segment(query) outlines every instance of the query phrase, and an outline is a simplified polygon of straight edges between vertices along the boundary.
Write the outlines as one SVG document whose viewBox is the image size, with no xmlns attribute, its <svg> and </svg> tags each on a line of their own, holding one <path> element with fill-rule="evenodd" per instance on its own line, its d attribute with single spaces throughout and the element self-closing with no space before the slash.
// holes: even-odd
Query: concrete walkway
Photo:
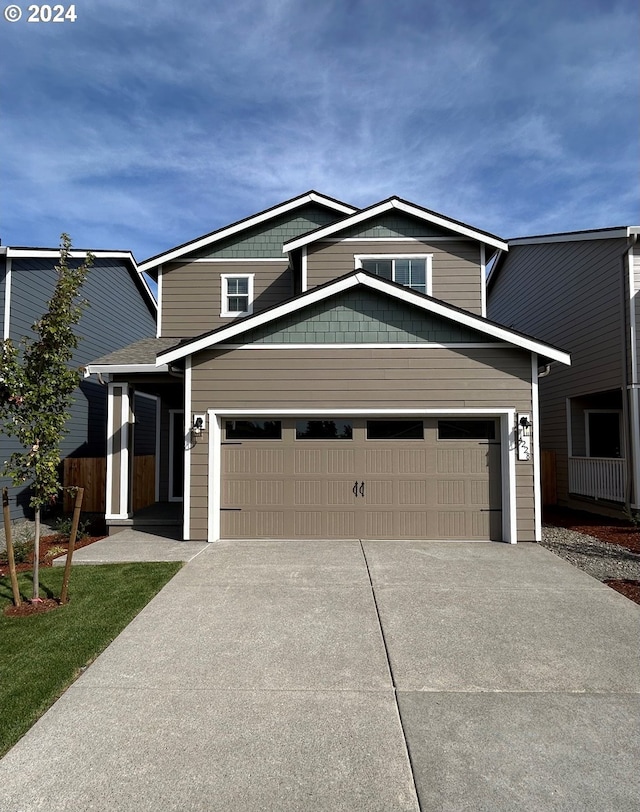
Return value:
<svg viewBox="0 0 640 812">
<path fill-rule="evenodd" d="M 640 714 L 640 608 L 539 546 L 416 542 L 259 542 L 209 544 L 194 557 L 0 763 L 0 808 L 5 812 L 81 810 L 279 811 L 511 810 L 636 810 L 640 804 Z"/>
</svg>

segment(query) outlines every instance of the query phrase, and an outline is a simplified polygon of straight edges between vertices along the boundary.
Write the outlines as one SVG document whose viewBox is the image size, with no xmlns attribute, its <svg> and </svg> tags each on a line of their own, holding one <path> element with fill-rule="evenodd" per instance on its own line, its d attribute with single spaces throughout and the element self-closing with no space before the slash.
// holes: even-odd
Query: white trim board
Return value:
<svg viewBox="0 0 640 812">
<path fill-rule="evenodd" d="M 158 365 L 154 364 L 116 364 L 112 365 L 104 364 L 90 364 L 85 367 L 86 374 L 85 377 L 92 374 L 102 373 L 115 374 L 142 373 L 155 373 L 168 371 L 168 365 L 162 364 Z"/>
<path fill-rule="evenodd" d="M 280 263 L 285 265 L 289 262 L 287 258 L 282 256 L 277 258 L 238 257 L 222 258 L 217 257 L 207 258 L 198 258 L 188 259 L 190 258 L 172 260 L 166 264 L 177 265 L 185 265 L 197 263 L 207 263 L 205 264 L 219 263 L 223 264 L 230 263 L 241 263 L 245 264 L 250 263 Z"/>
<path fill-rule="evenodd" d="M 227 343 L 218 345 L 218 349 L 223 350 L 237 349 L 250 350 L 327 350 L 380 349 L 503 349 L 505 345 L 500 342 L 479 342 L 439 343 L 424 341 L 420 342 L 354 343 L 286 343 L 282 342 L 274 343 L 263 343 L 241 344 Z"/>
<path fill-rule="evenodd" d="M 418 243 L 453 242 L 475 242 L 470 237 L 456 236 L 421 236 L 389 237 L 361 237 L 337 238 L 325 238 L 317 240 L 317 242 L 330 244 L 347 243 L 395 243 L 414 242 Z"/>
<path fill-rule="evenodd" d="M 139 267 L 139 271 L 147 271 L 155 267 L 159 264 L 169 262 L 190 252 L 196 251 L 209 245 L 290 211 L 294 210 L 310 203 L 318 203 L 342 214 L 351 214 L 356 210 L 352 207 L 324 196 L 314 191 L 310 191 L 296 198 L 271 208 L 204 236 L 196 239 L 162 254 L 150 258 L 141 263 Z"/>
<path fill-rule="evenodd" d="M 156 330 L 156 337 L 159 338 L 162 336 L 162 307 L 163 285 L 163 266 L 161 263 L 158 267 L 157 289 L 158 295 L 158 308 Z"/>
<path fill-rule="evenodd" d="M 317 417 L 342 415 L 362 417 L 385 416 L 443 417 L 456 416 L 492 416 L 500 419 L 502 493 L 502 523 L 503 541 L 514 545 L 517 541 L 516 447 L 515 438 L 515 409 L 510 407 L 498 408 L 408 409 L 260 409 L 208 409 L 208 423 L 210 428 L 208 454 L 207 510 L 207 541 L 214 542 L 220 540 L 221 469 L 222 420 L 229 417 L 251 416 L 256 417 Z"/>
<path fill-rule="evenodd" d="M 534 352 L 531 357 L 531 365 L 532 387 L 531 393 L 532 399 L 532 442 L 534 489 L 534 540 L 539 543 L 542 539 L 542 494 L 540 444 L 539 419 L 540 421 L 538 371 L 538 357 Z"/>
<path fill-rule="evenodd" d="M 186 431 L 191 427 L 192 423 L 191 411 L 192 407 L 192 370 L 191 357 L 186 357 L 185 362 L 184 395 L 184 409 L 185 441 L 183 487 L 183 538 L 185 541 L 190 540 L 190 517 L 191 495 L 191 444 L 186 442 Z"/>
<path fill-rule="evenodd" d="M 485 243 L 502 250 L 508 251 L 508 244 L 496 236 L 487 234 L 433 212 L 426 210 L 395 197 L 350 215 L 336 223 L 328 225 L 288 242 L 283 245 L 283 254 L 337 233 L 345 229 L 369 220 L 394 209 L 453 232 Z"/>
<path fill-rule="evenodd" d="M 4 303 L 4 314 L 3 339 L 6 340 L 10 338 L 10 325 L 11 303 L 11 289 L 12 283 L 11 258 L 7 255 L 5 262 L 5 280 Z"/>
<path fill-rule="evenodd" d="M 222 343 L 246 331 L 263 325 L 334 295 L 360 285 L 388 295 L 392 298 L 414 305 L 426 312 L 432 313 L 516 346 L 568 365 L 571 363 L 569 354 L 537 340 L 517 334 L 507 328 L 488 322 L 480 316 L 462 311 L 446 304 L 360 271 L 356 271 L 348 276 L 329 284 L 304 293 L 292 300 L 269 310 L 246 318 L 231 325 L 158 354 L 156 361 L 158 365 L 169 363 Z"/>
</svg>

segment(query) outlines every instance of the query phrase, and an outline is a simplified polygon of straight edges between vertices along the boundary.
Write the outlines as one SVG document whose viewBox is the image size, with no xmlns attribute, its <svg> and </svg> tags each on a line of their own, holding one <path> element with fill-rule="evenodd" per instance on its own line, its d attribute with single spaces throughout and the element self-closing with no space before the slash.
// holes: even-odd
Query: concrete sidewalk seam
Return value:
<svg viewBox="0 0 640 812">
<path fill-rule="evenodd" d="M 377 600 L 369 566 L 363 544 L 363 540 L 359 539 L 360 548 L 366 569 L 377 619 L 379 629 L 385 653 L 389 675 L 391 680 L 395 706 L 398 720 L 402 734 L 405 752 L 411 775 L 415 798 L 419 812 L 422 812 L 422 806 L 420 797 L 417 786 L 415 770 L 409 748 L 407 735 L 402 718 L 398 701 L 398 692 L 391 662 L 389 651 L 382 624 Z"/>
</svg>

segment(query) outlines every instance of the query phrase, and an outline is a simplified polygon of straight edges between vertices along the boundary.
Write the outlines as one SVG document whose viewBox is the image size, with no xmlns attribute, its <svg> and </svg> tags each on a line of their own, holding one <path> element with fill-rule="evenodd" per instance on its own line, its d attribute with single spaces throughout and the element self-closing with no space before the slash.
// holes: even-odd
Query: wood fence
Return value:
<svg viewBox="0 0 640 812">
<path fill-rule="evenodd" d="M 106 513 L 106 458 L 66 458 L 63 462 L 63 483 L 66 488 L 73 486 L 84 487 L 83 512 Z M 155 502 L 155 455 L 133 457 L 133 511 L 137 511 Z M 75 496 L 70 491 L 64 490 L 64 513 L 73 511 Z"/>
</svg>

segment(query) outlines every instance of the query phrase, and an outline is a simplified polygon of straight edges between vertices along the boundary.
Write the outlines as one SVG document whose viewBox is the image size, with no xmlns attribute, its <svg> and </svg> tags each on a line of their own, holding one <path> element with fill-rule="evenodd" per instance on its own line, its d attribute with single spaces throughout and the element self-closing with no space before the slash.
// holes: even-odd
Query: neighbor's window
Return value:
<svg viewBox="0 0 640 812">
<path fill-rule="evenodd" d="M 494 420 L 476 420 L 438 420 L 438 440 L 494 440 L 496 435 L 496 428 Z"/>
<path fill-rule="evenodd" d="M 248 315 L 252 313 L 253 305 L 253 274 L 226 275 L 221 275 L 222 299 L 221 316 L 237 316 Z"/>
<path fill-rule="evenodd" d="M 281 421 L 277 420 L 226 420 L 225 432 L 227 440 L 280 440 L 282 436 L 282 430 Z"/>
<path fill-rule="evenodd" d="M 367 420 L 366 436 L 368 440 L 422 440 L 424 437 L 423 424 L 423 420 Z"/>
<path fill-rule="evenodd" d="M 349 421 L 329 419 L 327 420 L 300 420 L 296 421 L 296 439 L 301 440 L 352 440 L 352 423 Z"/>
<path fill-rule="evenodd" d="M 355 256 L 356 266 L 368 272 L 410 288 L 420 293 L 431 294 L 431 273 L 432 255 L 392 256 Z"/>
</svg>

